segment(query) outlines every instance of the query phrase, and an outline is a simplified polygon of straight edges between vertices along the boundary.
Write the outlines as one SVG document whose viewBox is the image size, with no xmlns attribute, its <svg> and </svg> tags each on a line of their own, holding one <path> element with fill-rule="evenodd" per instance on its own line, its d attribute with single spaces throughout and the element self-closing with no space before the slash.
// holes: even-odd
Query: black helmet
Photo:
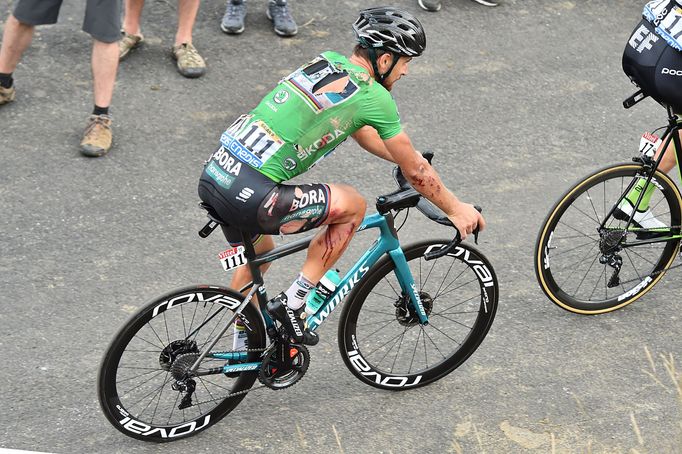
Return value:
<svg viewBox="0 0 682 454">
<path fill-rule="evenodd" d="M 361 10 L 360 16 L 353 25 L 354 31 L 361 46 L 366 48 L 383 49 L 402 56 L 412 57 L 421 55 L 426 46 L 426 36 L 422 25 L 415 16 L 405 11 L 392 7 L 377 7 Z"/>
</svg>

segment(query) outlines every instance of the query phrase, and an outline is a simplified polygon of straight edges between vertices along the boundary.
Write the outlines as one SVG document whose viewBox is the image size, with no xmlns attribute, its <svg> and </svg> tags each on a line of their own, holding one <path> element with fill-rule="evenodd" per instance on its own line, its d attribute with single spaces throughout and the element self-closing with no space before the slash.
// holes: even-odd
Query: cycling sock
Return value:
<svg viewBox="0 0 682 454">
<path fill-rule="evenodd" d="M 641 177 L 636 184 L 629 192 L 626 196 L 626 199 L 632 204 L 633 208 L 637 202 L 638 198 L 644 187 L 646 180 Z M 651 197 L 655 189 L 654 183 L 653 185 L 651 182 L 644 192 L 642 199 L 639 206 L 637 207 L 637 211 L 642 212 L 646 211 L 648 209 Z"/>
<path fill-rule="evenodd" d="M 233 330 L 234 335 L 233 340 L 233 350 L 237 351 L 244 350 L 248 348 L 247 339 L 247 334 L 245 325 L 241 321 L 240 319 L 237 319 L 234 325 Z"/>
<path fill-rule="evenodd" d="M 287 297 L 287 305 L 290 309 L 295 310 L 300 308 L 305 304 L 305 300 L 309 292 L 316 286 L 301 273 L 294 281 L 290 287 L 285 293 Z"/>
<path fill-rule="evenodd" d="M 7 74 L 5 73 L 0 73 L 0 85 L 4 88 L 11 88 L 13 84 L 13 80 L 12 73 Z"/>
<path fill-rule="evenodd" d="M 93 115 L 108 115 L 109 113 L 109 107 L 101 107 L 96 105 L 94 106 Z"/>
</svg>

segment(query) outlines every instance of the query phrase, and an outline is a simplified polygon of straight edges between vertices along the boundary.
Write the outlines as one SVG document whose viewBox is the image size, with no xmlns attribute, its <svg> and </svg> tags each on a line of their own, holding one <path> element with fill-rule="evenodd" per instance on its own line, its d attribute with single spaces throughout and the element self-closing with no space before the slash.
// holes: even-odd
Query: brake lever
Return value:
<svg viewBox="0 0 682 454">
<path fill-rule="evenodd" d="M 435 259 L 446 255 L 458 245 L 462 241 L 460 231 L 455 227 L 456 234 L 452 241 L 442 248 L 437 251 L 431 252 L 424 255 L 424 259 L 427 261 Z M 478 234 L 481 232 L 478 226 L 473 232 L 475 244 L 478 244 Z M 475 209 L 480 213 L 482 212 L 482 208 L 480 206 L 474 205 Z"/>
</svg>

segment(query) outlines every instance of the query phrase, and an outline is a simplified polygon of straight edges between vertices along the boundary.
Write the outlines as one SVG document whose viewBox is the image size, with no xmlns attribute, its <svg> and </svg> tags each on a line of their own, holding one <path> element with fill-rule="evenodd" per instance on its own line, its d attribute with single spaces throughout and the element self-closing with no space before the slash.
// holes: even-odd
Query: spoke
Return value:
<svg viewBox="0 0 682 454">
<path fill-rule="evenodd" d="M 393 349 L 395 347 L 396 343 L 393 343 L 391 346 L 385 353 L 377 362 L 376 360 L 376 367 L 379 368 L 383 361 Z M 403 335 L 404 335 L 404 331 L 402 335 L 400 334 L 397 336 L 395 337 L 399 337 Z M 368 358 L 371 355 L 367 355 Z"/>
<path fill-rule="evenodd" d="M 188 331 L 185 323 L 184 310 L 184 305 L 180 305 L 181 317 L 184 333 L 184 337 L 187 338 Z"/>
<path fill-rule="evenodd" d="M 215 323 L 214 327 L 211 331 L 207 337 L 205 342 L 203 342 L 200 346 L 200 350 L 202 349 L 208 344 L 212 341 L 212 337 L 217 328 L 222 325 L 222 322 L 227 312 L 223 312 L 219 320 Z M 232 333 L 232 336 L 234 336 L 234 333 Z M 198 338 L 198 334 L 197 332 L 197 336 Z"/>
<path fill-rule="evenodd" d="M 208 383 L 213 386 L 226 390 L 228 393 L 232 392 L 231 388 L 227 388 L 223 386 L 217 384 L 211 381 L 205 377 L 202 377 L 203 381 L 207 382 Z"/>
<path fill-rule="evenodd" d="M 151 395 L 157 393 L 161 389 L 166 386 L 169 380 L 169 377 L 172 377 L 170 373 L 166 372 L 167 375 L 162 384 L 148 393 L 138 400 L 132 404 L 127 407 L 132 408 L 136 406 L 136 405 L 144 400 Z M 136 388 L 131 388 L 129 392 Z M 141 385 L 145 383 L 140 384 Z M 136 414 L 139 415 L 139 413 Z"/>
<path fill-rule="evenodd" d="M 587 234 L 570 225 L 565 221 L 560 219 L 557 223 L 558 224 L 556 225 L 561 224 L 570 229 L 576 232 L 581 236 L 592 239 L 592 240 L 595 239 L 591 237 Z"/>
<path fill-rule="evenodd" d="M 436 264 L 440 258 L 436 258 L 438 259 L 435 259 L 421 287 L 422 289 L 426 287 L 426 283 L 427 283 L 430 276 Z"/>
<path fill-rule="evenodd" d="M 375 291 L 371 291 L 370 294 L 375 294 L 382 297 L 386 298 L 393 301 L 395 300 L 395 297 L 393 296 L 388 296 L 381 293 Z"/>
<path fill-rule="evenodd" d="M 448 277 L 450 272 L 452 268 L 456 262 L 455 260 L 452 260 L 447 272 L 440 285 L 436 291 L 436 296 L 437 296 L 442 288 L 444 283 Z M 461 275 L 466 269 L 466 267 L 460 274 L 461 277 Z M 456 277 L 455 280 L 457 279 Z"/>
<path fill-rule="evenodd" d="M 194 311 L 192 315 L 192 318 L 190 322 L 189 328 L 190 334 L 192 331 L 193 323 L 196 316 L 197 311 L 199 306 L 199 304 L 195 304 L 194 307 Z"/>
<path fill-rule="evenodd" d="M 459 345 L 462 345 L 459 342 L 446 334 L 432 323 L 429 323 L 429 326 L 434 328 L 434 329 L 442 334 L 446 337 Z"/>
<path fill-rule="evenodd" d="M 162 370 L 156 369 L 152 369 L 151 371 L 140 374 L 132 377 L 119 380 L 116 381 L 117 385 L 117 386 L 127 381 L 128 381 L 147 375 L 157 372 L 162 372 Z M 121 367 L 119 367 L 120 371 Z"/>
<path fill-rule="evenodd" d="M 601 224 L 601 221 L 599 216 L 597 212 L 593 202 L 592 203 L 592 198 L 589 193 L 589 189 L 587 189 L 586 192 L 587 196 L 593 211 L 597 219 L 598 224 L 602 225 Z M 603 185 L 604 187 L 605 189 L 605 185 Z"/>
<path fill-rule="evenodd" d="M 369 338 L 390 324 L 395 320 L 393 319 L 392 319 L 385 323 L 379 328 L 370 334 L 366 335 L 365 337 Z"/>
<path fill-rule="evenodd" d="M 126 395 L 127 395 L 134 390 L 141 387 L 143 385 L 155 379 L 160 375 L 164 373 L 168 374 L 168 372 L 160 369 L 159 373 L 156 374 L 152 377 L 142 382 L 137 384 L 123 393 L 121 394 Z M 163 385 L 160 386 L 166 385 L 165 384 L 165 380 Z"/>
<path fill-rule="evenodd" d="M 585 243 L 578 246 L 576 246 L 570 249 L 563 250 L 560 252 L 555 254 L 553 253 L 550 258 L 551 259 L 555 259 L 560 256 L 568 253 L 580 248 L 585 247 L 591 245 L 593 245 L 596 240 L 592 240 L 588 243 Z"/>
<path fill-rule="evenodd" d="M 395 288 L 387 278 L 387 276 L 384 276 L 383 280 L 385 280 L 391 288 L 397 297 L 398 296 L 400 299 L 401 294 L 397 292 Z"/>
<path fill-rule="evenodd" d="M 151 320 L 146 323 L 154 334 L 162 346 L 161 349 L 165 348 L 164 343 L 164 342 L 151 324 Z M 147 342 L 156 347 L 157 345 L 150 343 L 152 342 L 147 341 Z M 165 311 L 164 314 L 164 322 L 165 320 Z M 135 337 L 138 337 L 136 333 Z"/>
<path fill-rule="evenodd" d="M 599 239 L 599 234 L 595 233 L 591 236 L 583 233 L 579 235 L 559 236 L 554 235 L 553 240 L 553 241 L 562 240 L 567 240 L 586 237 L 586 236 L 594 241 L 598 241 Z"/>
<path fill-rule="evenodd" d="M 167 312 L 165 310 L 163 313 L 163 319 L 165 327 L 165 329 L 167 337 L 167 343 L 170 344 L 171 342 L 169 332 L 166 315 L 167 315 Z"/>
<path fill-rule="evenodd" d="M 634 250 L 634 248 L 625 248 L 624 251 L 631 253 L 635 255 L 643 260 L 647 262 L 654 267 L 656 266 L 656 263 L 651 261 L 650 260 Z M 662 255 L 662 253 L 664 251 L 660 251 Z"/>
<path fill-rule="evenodd" d="M 575 291 L 576 295 L 583 283 L 587 277 L 594 264 L 597 260 L 598 257 L 595 257 L 588 268 L 587 271 L 578 285 L 578 286 Z"/>
<path fill-rule="evenodd" d="M 400 341 L 398 345 L 398 349 L 396 350 L 396 354 L 392 365 L 390 371 L 390 373 L 394 373 L 393 372 L 398 356 L 401 347 L 405 336 L 405 334 L 407 331 L 408 327 L 406 326 L 400 338 Z"/>
<path fill-rule="evenodd" d="M 601 279 L 602 275 L 604 276 L 605 287 L 606 289 L 606 271 L 607 265 L 604 265 L 602 271 L 597 278 L 593 290 L 588 299 L 589 300 L 591 301 L 596 291 Z M 604 298 L 607 299 L 609 298 Z"/>
<path fill-rule="evenodd" d="M 454 288 L 440 294 L 438 297 L 442 297 L 443 296 L 451 293 L 474 282 L 478 282 L 478 280 L 475 276 L 474 278 Z"/>
<path fill-rule="evenodd" d="M 473 326 L 469 326 L 456 320 L 452 319 L 441 314 L 431 314 L 434 316 L 438 316 L 445 319 L 464 327 L 469 329 L 471 331 L 473 328 Z"/>
<path fill-rule="evenodd" d="M 378 323 L 388 322 L 389 323 L 394 321 L 396 320 L 395 317 L 394 317 L 387 320 L 382 320 L 374 321 L 366 323 L 360 324 L 356 324 L 356 329 L 360 327 L 371 326 L 377 325 L 375 324 Z"/>
<path fill-rule="evenodd" d="M 380 345 L 372 350 L 368 353 L 365 355 L 368 357 L 378 350 L 384 347 L 388 344 L 392 342 L 403 334 L 404 333 L 400 333 L 391 338 L 383 344 Z"/>
<path fill-rule="evenodd" d="M 417 340 L 416 340 L 412 356 L 409 367 L 408 368 L 408 374 L 411 373 L 413 362 L 414 364 L 414 359 L 416 355 L 416 351 L 418 346 L 419 346 L 419 340 L 421 335 L 421 331 L 418 332 Z"/>
<path fill-rule="evenodd" d="M 429 367 L 427 351 L 426 346 L 426 337 L 424 329 L 420 325 L 421 330 L 420 330 L 424 336 L 422 336 L 424 349 L 425 364 L 426 364 L 425 368 L 428 369 Z"/>
<path fill-rule="evenodd" d="M 171 408 L 171 412 L 169 416 L 168 423 L 169 425 L 172 418 L 173 414 L 175 410 L 178 406 L 178 400 L 180 399 L 181 393 L 179 392 L 177 392 L 176 398 L 174 403 L 172 407 Z"/>
<path fill-rule="evenodd" d="M 440 311 L 439 313 L 444 313 L 449 310 L 473 300 L 478 297 L 480 297 L 480 293 L 476 294 L 471 297 L 461 301 L 451 306 Z"/>
<path fill-rule="evenodd" d="M 450 288 L 450 286 L 456 282 L 468 269 L 466 266 L 455 278 L 454 280 L 449 283 L 443 291 L 444 292 L 440 292 L 440 287 L 439 289 L 436 293 L 436 294 L 433 298 L 434 301 L 439 296 L 443 294 L 447 293 Z M 462 287 L 460 286 L 461 287 L 456 287 L 458 288 Z"/>
<path fill-rule="evenodd" d="M 642 281 L 643 280 L 641 275 L 639 273 L 627 249 L 624 250 L 626 256 L 631 264 L 633 269 L 637 275 L 640 281 Z"/>
<path fill-rule="evenodd" d="M 441 351 L 436 344 L 432 338 L 424 328 L 424 327 L 420 325 L 420 327 L 426 339 L 427 336 L 428 338 L 431 343 L 442 357 L 444 358 L 442 359 L 447 359 L 447 358 Z"/>
</svg>

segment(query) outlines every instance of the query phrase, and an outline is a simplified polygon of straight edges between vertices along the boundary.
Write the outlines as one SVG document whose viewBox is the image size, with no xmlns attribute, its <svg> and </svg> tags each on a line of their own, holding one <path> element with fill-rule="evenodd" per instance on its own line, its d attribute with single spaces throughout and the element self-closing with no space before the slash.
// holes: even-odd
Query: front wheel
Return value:
<svg viewBox="0 0 682 454">
<path fill-rule="evenodd" d="M 489 330 L 496 312 L 499 291 L 496 275 L 488 260 L 473 247 L 462 243 L 447 255 L 431 261 L 424 260 L 425 253 L 437 250 L 449 243 L 449 240 L 429 240 L 406 247 L 404 253 L 429 321 L 428 325 L 421 325 L 408 296 L 402 291 L 396 275 L 394 262 L 387 256 L 375 264 L 353 290 L 349 296 L 340 318 L 338 339 L 341 354 L 348 369 L 363 382 L 382 389 L 401 390 L 426 385 L 447 375 L 460 365 L 476 350 Z"/>
<path fill-rule="evenodd" d="M 535 248 L 535 270 L 538 281 L 545 294 L 556 304 L 568 311 L 583 314 L 598 314 L 615 310 L 635 301 L 650 290 L 662 277 L 676 257 L 680 242 L 680 206 L 682 199 L 676 186 L 666 174 L 656 171 L 651 180 L 650 201 L 639 216 L 642 223 L 656 219 L 662 227 L 646 229 L 632 221 L 626 231 L 630 216 L 619 210 L 611 212 L 625 202 L 623 198 L 637 182 L 646 182 L 646 175 L 644 167 L 634 164 L 619 164 L 596 171 L 567 191 L 550 211 L 538 235 Z"/>
<path fill-rule="evenodd" d="M 184 382 L 186 387 L 178 389 L 177 380 L 183 379 L 200 354 L 221 331 L 243 301 L 243 296 L 232 290 L 220 287 L 194 286 L 173 291 L 148 303 L 123 326 L 109 346 L 101 364 L 98 380 L 98 395 L 103 412 L 112 425 L 124 434 L 141 440 L 161 442 L 175 440 L 193 435 L 217 422 L 238 405 L 257 378 L 257 371 L 245 372 L 227 375 L 219 372 L 227 360 L 207 357 L 200 363 L 197 373 L 211 372 L 205 376 L 200 374 Z M 248 303 L 240 316 L 246 329 L 248 349 L 263 349 L 265 342 L 265 335 L 261 316 L 252 305 Z M 232 350 L 234 333 L 230 326 L 212 350 L 217 353 Z M 260 353 L 249 351 L 248 362 L 259 361 Z"/>
</svg>

